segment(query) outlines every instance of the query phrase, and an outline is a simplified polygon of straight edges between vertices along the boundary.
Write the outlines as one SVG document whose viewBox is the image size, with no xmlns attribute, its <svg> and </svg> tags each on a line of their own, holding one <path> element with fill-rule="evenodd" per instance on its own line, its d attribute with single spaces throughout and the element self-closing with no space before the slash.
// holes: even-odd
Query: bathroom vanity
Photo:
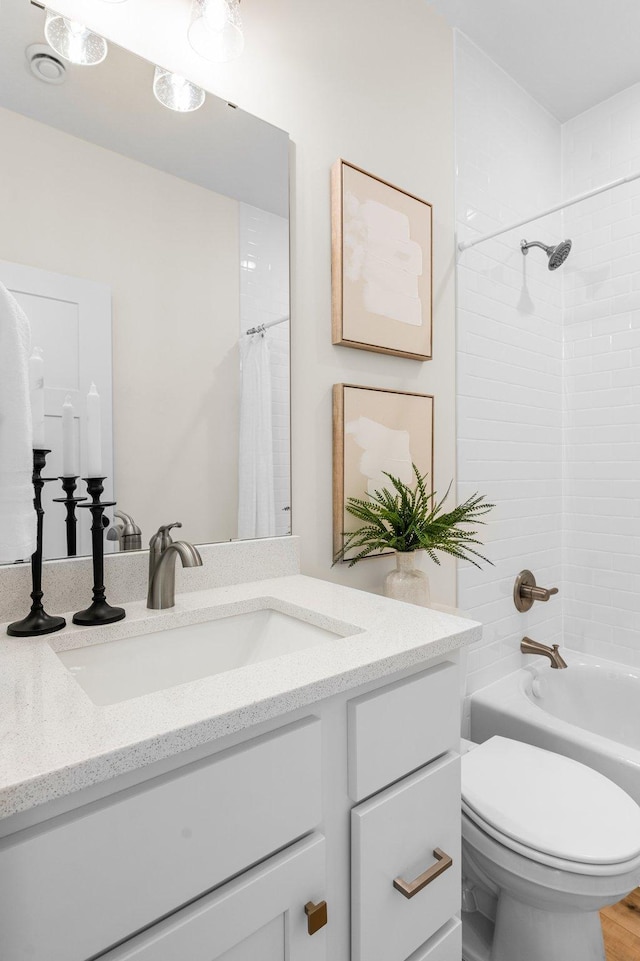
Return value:
<svg viewBox="0 0 640 961">
<path fill-rule="evenodd" d="M 127 621 L 92 631 L 73 628 L 50 638 L 1 642 L 6 692 L 13 686 L 12 717 L 8 718 L 0 774 L 0 953 L 4 961 L 85 961 L 97 957 L 125 961 L 255 961 L 321 961 L 460 961 L 459 679 L 457 649 L 478 639 L 478 624 L 297 575 L 184 594 L 173 611 L 149 612 L 140 603 L 129 605 Z M 233 614 L 272 609 L 328 633 L 311 646 L 139 696 L 114 686 L 109 695 L 84 691 L 67 666 L 76 652 L 144 640 L 144 634 L 208 623 L 214 644 L 216 628 Z M 429 870 L 420 890 L 412 894 L 411 883 Z"/>
</svg>

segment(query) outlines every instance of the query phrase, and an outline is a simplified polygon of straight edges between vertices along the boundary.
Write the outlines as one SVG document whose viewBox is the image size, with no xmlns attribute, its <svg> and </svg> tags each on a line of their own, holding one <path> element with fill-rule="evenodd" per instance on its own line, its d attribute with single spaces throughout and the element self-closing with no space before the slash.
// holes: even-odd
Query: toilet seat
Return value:
<svg viewBox="0 0 640 961">
<path fill-rule="evenodd" d="M 467 819 L 481 832 L 505 848 L 537 864 L 555 869 L 564 873 L 584 875 L 594 878 L 602 878 L 619 876 L 623 872 L 640 869 L 640 854 L 626 861 L 607 864 L 583 863 L 576 861 L 571 861 L 550 855 L 525 845 L 502 833 L 494 828 L 472 811 L 462 801 L 462 838 L 466 839 L 465 823 Z"/>
<path fill-rule="evenodd" d="M 534 861 L 569 872 L 604 876 L 619 872 L 640 856 L 640 808 L 621 788 L 594 770 L 569 758 L 524 743 L 501 737 L 493 737 L 462 757 L 462 812 L 483 831 L 504 846 Z"/>
</svg>

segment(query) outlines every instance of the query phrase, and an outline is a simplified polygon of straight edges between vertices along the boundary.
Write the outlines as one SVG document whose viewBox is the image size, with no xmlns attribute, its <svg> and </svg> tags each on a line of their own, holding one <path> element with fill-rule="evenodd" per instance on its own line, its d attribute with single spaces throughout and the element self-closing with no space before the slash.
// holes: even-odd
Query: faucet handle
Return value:
<svg viewBox="0 0 640 961">
<path fill-rule="evenodd" d="M 526 585 L 522 585 L 520 589 L 520 596 L 523 597 L 545 602 L 549 600 L 550 596 L 554 595 L 558 593 L 558 588 L 553 588 L 547 589 L 536 586 L 534 587 Z"/>
<path fill-rule="evenodd" d="M 182 522 L 173 522 L 171 524 L 160 526 L 156 534 L 153 535 L 150 541 L 150 551 L 161 553 L 172 543 L 172 538 L 169 532 L 173 528 L 178 528 L 182 527 Z"/>
<path fill-rule="evenodd" d="M 559 593 L 558 588 L 554 587 L 548 589 L 537 586 L 535 577 L 531 571 L 525 569 L 520 572 L 515 581 L 513 593 L 513 598 L 516 609 L 520 612 L 525 612 L 529 610 L 535 601 L 547 602 L 551 596 Z"/>
<path fill-rule="evenodd" d="M 165 534 L 173 528 L 182 528 L 182 522 L 174 522 L 167 525 L 160 526 L 157 533 L 160 534 Z"/>
</svg>

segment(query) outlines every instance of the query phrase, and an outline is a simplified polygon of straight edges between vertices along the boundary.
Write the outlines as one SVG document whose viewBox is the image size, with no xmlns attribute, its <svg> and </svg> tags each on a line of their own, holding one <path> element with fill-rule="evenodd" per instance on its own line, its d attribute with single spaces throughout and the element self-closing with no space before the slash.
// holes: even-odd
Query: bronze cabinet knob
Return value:
<svg viewBox="0 0 640 961">
<path fill-rule="evenodd" d="M 328 923 L 327 902 L 323 900 L 315 905 L 311 900 L 305 904 L 304 908 L 308 921 L 308 934 L 313 935 Z"/>
</svg>

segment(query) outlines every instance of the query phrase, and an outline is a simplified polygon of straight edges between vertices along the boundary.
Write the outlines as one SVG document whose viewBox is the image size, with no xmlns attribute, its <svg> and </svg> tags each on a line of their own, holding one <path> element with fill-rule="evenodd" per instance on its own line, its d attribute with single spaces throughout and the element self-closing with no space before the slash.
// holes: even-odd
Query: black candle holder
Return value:
<svg viewBox="0 0 640 961">
<path fill-rule="evenodd" d="M 44 449 L 33 449 L 33 465 L 34 507 L 37 517 L 37 548 L 31 559 L 32 583 L 32 603 L 30 612 L 23 620 L 11 623 L 7 628 L 7 634 L 18 637 L 37 636 L 55 632 L 65 627 L 66 622 L 63 617 L 47 615 L 42 603 L 43 594 L 42 587 L 43 527 L 44 511 L 42 507 L 42 490 L 46 482 L 57 480 L 57 478 L 43 478 L 41 473 L 46 463 L 46 457 L 50 450 Z"/>
<path fill-rule="evenodd" d="M 53 498 L 54 502 L 66 504 L 66 530 L 67 552 L 67 557 L 75 557 L 77 554 L 77 539 L 76 534 L 77 528 L 76 505 L 87 500 L 87 497 L 75 497 L 73 496 L 77 486 L 78 475 L 66 475 L 59 478 L 62 483 L 62 487 L 66 495 L 64 498 Z"/>
<path fill-rule="evenodd" d="M 110 606 L 106 600 L 104 581 L 104 545 L 103 532 L 109 521 L 104 516 L 105 508 L 115 506 L 115 502 L 101 502 L 100 497 L 104 490 L 103 483 L 106 477 L 83 478 L 87 486 L 87 490 L 92 499 L 92 503 L 82 503 L 78 507 L 90 510 L 92 514 L 92 527 L 91 525 L 94 582 L 92 604 L 86 609 L 73 615 L 73 623 L 85 626 L 101 625 L 121 620 L 127 615 L 123 608 Z"/>
</svg>

